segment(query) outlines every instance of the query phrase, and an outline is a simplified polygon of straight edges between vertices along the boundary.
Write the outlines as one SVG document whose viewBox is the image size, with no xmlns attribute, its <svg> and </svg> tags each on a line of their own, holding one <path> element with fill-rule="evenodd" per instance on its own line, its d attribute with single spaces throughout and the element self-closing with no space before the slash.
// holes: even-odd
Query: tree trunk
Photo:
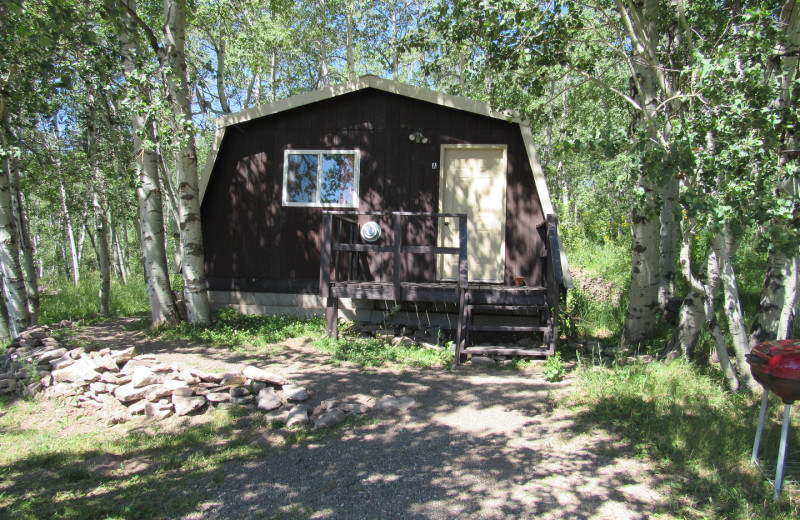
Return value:
<svg viewBox="0 0 800 520">
<path fill-rule="evenodd" d="M 18 235 L 15 218 L 12 207 L 9 179 L 10 175 L 10 162 L 7 156 L 0 171 L 0 272 L 3 278 L 3 290 L 9 316 L 9 325 L 11 336 L 16 337 L 31 324 L 28 309 L 27 295 L 21 266 L 19 262 Z"/>
<path fill-rule="evenodd" d="M 19 184 L 20 174 L 18 157 L 11 157 L 9 176 L 12 201 L 12 206 L 16 220 L 16 224 L 19 234 L 19 238 L 22 266 L 24 270 L 28 301 L 28 309 L 32 326 L 38 322 L 40 299 L 39 301 L 39 278 L 35 263 L 34 250 L 30 235 L 30 223 L 27 217 L 23 196 L 20 190 Z"/>
<path fill-rule="evenodd" d="M 353 81 L 356 77 L 355 68 L 355 64 L 353 48 L 353 38 L 354 28 L 353 11 L 354 7 L 350 1 L 345 5 L 346 15 L 346 55 L 348 75 L 349 81 Z"/>
<path fill-rule="evenodd" d="M 227 113 L 231 112 L 228 101 L 224 82 L 225 76 L 225 69 L 226 47 L 225 37 L 223 36 L 220 41 L 217 51 L 217 69 L 216 73 L 217 77 L 217 88 L 220 105 L 222 112 Z"/>
<path fill-rule="evenodd" d="M 739 296 L 738 288 L 730 254 L 733 238 L 726 225 L 723 232 L 716 235 L 714 239 L 714 249 L 720 261 L 722 284 L 724 289 L 725 305 L 733 347 L 738 367 L 739 377 L 743 385 L 755 394 L 759 392 L 760 387 L 752 377 L 745 357 L 749 352 L 747 334 L 744 325 L 744 321 Z"/>
<path fill-rule="evenodd" d="M 659 308 L 658 303 L 660 244 L 660 221 L 652 215 L 658 214 L 653 210 L 652 192 L 649 192 L 649 207 L 634 208 L 631 227 L 633 233 L 632 252 L 632 269 L 629 302 L 621 342 L 625 346 L 641 343 L 654 331 Z M 642 177 L 639 186 L 647 186 L 647 182 Z"/>
<path fill-rule="evenodd" d="M 11 340 L 11 332 L 9 326 L 9 316 L 4 297 L 0 294 L 0 341 L 6 344 Z M 0 276 L 0 287 L 2 285 L 2 277 Z M 2 292 L 1 287 L 0 288 L 0 293 Z"/>
<path fill-rule="evenodd" d="M 119 235 L 117 229 L 117 225 L 112 221 L 111 225 L 113 249 L 114 251 L 114 257 L 119 277 L 123 285 L 127 284 L 128 273 L 127 270 L 127 260 L 119 240 Z"/>
<path fill-rule="evenodd" d="M 787 254 L 774 246 L 769 250 L 764 284 L 756 317 L 750 329 L 750 345 L 778 338 L 789 338 L 793 331 L 796 312 L 798 277 L 798 265 L 800 261 L 800 255 L 797 251 Z M 777 77 L 781 88 L 777 104 L 788 110 L 794 109 L 800 101 L 800 93 L 796 87 L 798 69 L 800 42 L 800 9 L 797 0 L 786 0 L 782 7 L 780 18 L 783 32 L 768 66 L 767 77 Z M 797 163 L 800 146 L 800 133 L 795 129 L 791 129 L 783 137 L 780 150 L 780 165 L 785 168 Z M 800 193 L 797 177 L 786 176 L 778 189 L 786 195 L 796 199 Z"/>
<path fill-rule="evenodd" d="M 715 298 L 720 285 L 720 268 L 718 258 L 713 248 L 709 248 L 700 273 L 697 279 L 703 285 L 702 292 L 690 284 L 689 294 L 684 298 L 679 314 L 678 323 L 670 339 L 666 352 L 679 352 L 689 359 L 693 358 L 696 345 L 704 324 L 708 323 L 709 317 L 706 312 L 709 308 L 713 311 Z M 684 262 L 682 262 L 684 272 L 691 269 L 690 265 L 683 266 Z M 690 276 L 691 272 L 683 275 L 686 277 Z M 707 305 L 706 299 L 710 300 Z"/>
<path fill-rule="evenodd" d="M 152 321 L 155 326 L 179 321 L 174 305 L 175 301 L 171 290 L 165 250 L 163 214 L 157 157 L 153 149 L 143 146 L 142 136 L 146 134 L 148 141 L 155 142 L 155 133 L 151 124 L 142 113 L 135 113 L 132 120 L 136 177 L 138 181 L 137 196 L 139 217 L 136 223 L 141 246 L 144 275 L 151 311 Z M 129 15 L 121 37 L 123 63 L 127 74 L 132 77 L 139 69 L 134 57 L 141 54 L 130 35 L 135 33 L 135 24 Z M 145 102 L 150 98 L 145 86 L 139 86 L 137 94 L 141 101 Z M 128 9 L 135 14 L 136 8 L 135 0 L 127 0 Z"/>
<path fill-rule="evenodd" d="M 669 301 L 674 297 L 675 289 L 674 283 L 675 279 L 675 268 L 677 256 L 678 232 L 678 222 L 675 211 L 679 211 L 678 201 L 679 193 L 679 181 L 678 177 L 671 177 L 662 190 L 662 205 L 660 217 L 660 247 L 658 300 L 661 311 L 666 311 Z"/>
<path fill-rule="evenodd" d="M 188 75 L 184 50 L 185 44 L 186 0 L 165 0 L 165 31 L 164 64 L 169 69 L 165 76 L 170 98 L 170 104 L 177 120 L 183 128 L 186 134 L 178 151 L 176 166 L 180 223 L 183 280 L 188 319 L 192 324 L 201 324 L 210 321 L 210 316 L 204 267 L 204 259 L 200 213 L 196 147 L 192 119 L 191 103 L 188 94 Z"/>
<path fill-rule="evenodd" d="M 110 239 L 110 224 L 106 199 L 104 181 L 100 167 L 100 161 L 98 157 L 96 127 L 97 121 L 94 95 L 90 90 L 87 94 L 90 116 L 87 130 L 88 154 L 94 170 L 94 183 L 92 197 L 92 204 L 96 226 L 96 246 L 100 276 L 100 286 L 98 292 L 98 311 L 100 315 L 106 316 L 110 315 L 111 257 L 109 245 Z"/>
<path fill-rule="evenodd" d="M 59 179 L 59 191 L 62 214 L 63 221 L 66 229 L 71 261 L 71 268 L 74 285 L 77 287 L 80 279 L 79 268 L 80 261 L 79 256 L 78 245 L 75 238 L 75 234 L 69 210 L 67 204 L 67 196 L 63 181 L 60 164 L 60 160 L 56 155 L 55 162 L 56 171 Z"/>
</svg>

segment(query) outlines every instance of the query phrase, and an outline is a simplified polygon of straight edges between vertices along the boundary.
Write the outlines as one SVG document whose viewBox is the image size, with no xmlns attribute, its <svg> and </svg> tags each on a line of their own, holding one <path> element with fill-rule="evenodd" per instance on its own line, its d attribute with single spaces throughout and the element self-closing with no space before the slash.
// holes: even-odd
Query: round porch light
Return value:
<svg viewBox="0 0 800 520">
<path fill-rule="evenodd" d="M 380 226 L 377 222 L 373 221 L 369 221 L 364 224 L 361 228 L 360 234 L 362 238 L 365 242 L 375 242 L 380 238 L 382 231 Z"/>
</svg>

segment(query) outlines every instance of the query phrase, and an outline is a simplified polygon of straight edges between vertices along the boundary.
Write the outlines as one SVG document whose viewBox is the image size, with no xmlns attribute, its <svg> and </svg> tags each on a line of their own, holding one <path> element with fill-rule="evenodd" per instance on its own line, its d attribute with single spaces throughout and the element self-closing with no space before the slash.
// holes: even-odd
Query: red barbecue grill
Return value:
<svg viewBox="0 0 800 520">
<path fill-rule="evenodd" d="M 800 339 L 765 342 L 755 346 L 746 357 L 751 369 L 752 375 L 764 388 L 758 426 L 753 451 L 752 462 L 758 465 L 758 455 L 766 414 L 768 399 L 768 391 L 772 391 L 784 401 L 784 412 L 779 452 L 774 481 L 774 499 L 778 501 L 782 487 L 784 475 L 786 450 L 790 420 L 790 408 L 795 400 L 800 400 Z"/>
</svg>

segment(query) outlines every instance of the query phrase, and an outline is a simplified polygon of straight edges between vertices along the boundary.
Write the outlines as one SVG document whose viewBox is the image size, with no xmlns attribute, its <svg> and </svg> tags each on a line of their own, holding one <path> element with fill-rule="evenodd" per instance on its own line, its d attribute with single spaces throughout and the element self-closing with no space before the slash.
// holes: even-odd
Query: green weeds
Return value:
<svg viewBox="0 0 800 520">
<path fill-rule="evenodd" d="M 66 320 L 74 321 L 84 319 L 98 312 L 99 273 L 95 271 L 89 271 L 82 274 L 81 283 L 76 287 L 71 279 L 61 278 L 50 280 L 42 280 L 40 299 L 40 322 L 48 324 Z M 144 285 L 140 278 L 132 279 L 126 284 L 121 284 L 118 278 L 112 277 L 110 300 L 111 314 L 117 316 L 130 316 L 150 311 Z"/>
<path fill-rule="evenodd" d="M 380 366 L 391 364 L 424 368 L 440 368 L 449 366 L 453 360 L 453 354 L 452 349 L 424 349 L 414 345 L 393 345 L 383 340 L 374 338 L 345 338 L 336 340 L 326 337 L 322 337 L 315 341 L 317 348 L 323 352 L 330 354 L 332 361 L 336 363 L 346 362 L 366 366 Z"/>
<path fill-rule="evenodd" d="M 800 511 L 796 503 L 784 501 L 776 505 L 772 503 L 770 488 L 763 477 L 749 462 L 758 414 L 758 400 L 748 395 L 726 393 L 718 373 L 702 371 L 684 360 L 668 363 L 635 364 L 617 367 L 585 366 L 579 369 L 576 386 L 569 403 L 576 415 L 579 425 L 588 429 L 601 428 L 622 440 L 639 456 L 650 459 L 663 475 L 677 475 L 681 478 L 668 479 L 669 494 L 673 497 L 670 513 L 680 517 L 697 518 L 796 518 Z M 762 446 L 768 459 L 775 457 L 779 432 L 779 414 L 774 411 Z M 795 429 L 789 444 L 798 445 L 800 434 Z"/>
<path fill-rule="evenodd" d="M 320 319 L 305 319 L 286 316 L 275 316 L 243 315 L 232 309 L 225 309 L 218 314 L 210 325 L 197 326 L 184 322 L 172 327 L 165 327 L 152 332 L 166 339 L 182 339 L 206 343 L 207 344 L 235 349 L 254 349 L 263 352 L 273 349 L 275 343 L 291 338 L 301 337 L 318 338 L 324 334 L 324 321 Z"/>
</svg>

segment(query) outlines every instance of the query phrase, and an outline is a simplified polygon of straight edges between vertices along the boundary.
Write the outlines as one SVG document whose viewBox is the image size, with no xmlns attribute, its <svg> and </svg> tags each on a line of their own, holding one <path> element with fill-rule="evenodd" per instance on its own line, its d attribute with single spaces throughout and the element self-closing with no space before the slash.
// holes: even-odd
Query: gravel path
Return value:
<svg viewBox="0 0 800 520">
<path fill-rule="evenodd" d="M 180 342 L 155 341 L 125 328 L 131 323 L 122 320 L 82 329 L 81 335 L 115 348 L 135 345 L 138 351 L 206 370 L 226 370 L 256 363 L 307 387 L 312 407 L 324 399 L 392 395 L 413 397 L 417 404 L 404 415 L 374 415 L 378 420 L 352 424 L 309 444 L 294 445 L 274 450 L 263 460 L 226 465 L 223 477 L 196 482 L 207 498 L 199 511 L 186 519 L 274 518 L 379 519 L 516 518 L 645 519 L 667 504 L 663 481 L 609 432 L 581 425 L 572 411 L 556 405 L 570 390 L 569 381 L 554 385 L 543 380 L 537 368 L 525 372 L 466 366 L 456 371 L 368 369 L 324 364 L 324 356 L 302 341 L 293 340 L 266 362 L 231 352 Z M 279 435 L 281 431 L 269 431 L 263 435 Z"/>
</svg>

